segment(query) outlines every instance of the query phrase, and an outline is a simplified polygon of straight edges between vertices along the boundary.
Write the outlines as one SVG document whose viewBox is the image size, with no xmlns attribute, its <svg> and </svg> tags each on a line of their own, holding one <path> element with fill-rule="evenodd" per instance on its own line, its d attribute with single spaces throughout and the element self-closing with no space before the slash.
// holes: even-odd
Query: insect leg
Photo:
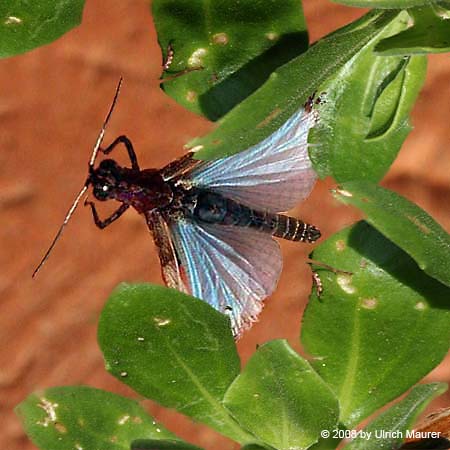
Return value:
<svg viewBox="0 0 450 450">
<path fill-rule="evenodd" d="M 308 259 L 307 263 L 311 265 L 315 265 L 326 270 L 328 270 L 336 274 L 353 275 L 353 273 L 349 271 L 342 270 L 316 260 L 309 258 Z"/>
<path fill-rule="evenodd" d="M 165 58 L 163 58 L 163 62 L 162 65 L 164 71 L 168 70 L 173 61 L 174 55 L 174 50 L 171 42 L 169 42 L 167 49 L 167 53 Z"/>
<path fill-rule="evenodd" d="M 163 59 L 162 64 L 163 71 L 168 71 L 171 66 L 174 59 L 175 52 L 172 45 L 172 41 L 170 41 L 167 48 L 166 55 Z M 161 80 L 160 79 L 161 83 L 172 80 L 178 77 L 197 70 L 203 70 L 203 66 L 196 66 L 194 67 L 188 67 L 165 78 Z"/>
<path fill-rule="evenodd" d="M 313 271 L 312 273 L 312 277 L 313 285 L 316 289 L 316 294 L 318 298 L 320 298 L 323 292 L 323 286 L 322 282 L 318 273 Z"/>
<path fill-rule="evenodd" d="M 126 204 L 123 204 L 109 217 L 103 220 L 100 219 L 97 212 L 94 202 L 90 201 L 85 201 L 84 206 L 89 205 L 92 211 L 93 217 L 95 223 L 98 228 L 102 229 L 106 227 L 119 218 L 130 206 Z"/>
<path fill-rule="evenodd" d="M 108 154 L 120 143 L 124 144 L 127 150 L 133 169 L 140 170 L 139 167 L 135 151 L 131 142 L 125 135 L 121 135 L 114 140 L 109 146 L 104 149 L 103 148 L 99 149 L 106 155 Z"/>
</svg>

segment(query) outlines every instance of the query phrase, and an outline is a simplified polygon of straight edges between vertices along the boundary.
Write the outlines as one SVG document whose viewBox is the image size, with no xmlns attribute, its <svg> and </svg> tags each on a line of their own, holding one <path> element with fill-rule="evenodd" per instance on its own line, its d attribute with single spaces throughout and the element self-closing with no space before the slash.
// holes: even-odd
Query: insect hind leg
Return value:
<svg viewBox="0 0 450 450">
<path fill-rule="evenodd" d="M 131 164 L 133 169 L 140 170 L 137 160 L 137 157 L 132 144 L 126 135 L 121 135 L 114 140 L 108 147 L 99 149 L 106 155 L 112 152 L 112 151 L 118 144 L 122 143 L 126 147 Z"/>
</svg>

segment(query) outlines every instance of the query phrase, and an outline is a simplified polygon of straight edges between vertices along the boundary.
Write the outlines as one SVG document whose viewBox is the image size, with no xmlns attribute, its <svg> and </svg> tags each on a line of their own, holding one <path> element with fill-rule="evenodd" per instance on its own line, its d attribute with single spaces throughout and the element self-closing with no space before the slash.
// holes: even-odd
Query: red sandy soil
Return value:
<svg viewBox="0 0 450 450">
<path fill-rule="evenodd" d="M 125 83 L 119 103 L 108 130 L 106 142 L 123 133 L 132 139 L 143 167 L 159 167 L 182 153 L 182 146 L 192 137 L 206 133 L 212 124 L 184 110 L 158 88 L 161 60 L 148 4 L 134 0 L 111 2 L 91 0 L 86 5 L 83 24 L 54 43 L 21 56 L 0 61 L 0 224 L 1 359 L 0 373 L 2 432 L 0 436 L 0 447 L 9 450 L 26 450 L 35 448 L 28 440 L 12 410 L 27 394 L 40 388 L 68 384 L 86 384 L 135 397 L 134 393 L 106 373 L 96 339 L 96 322 L 106 298 L 117 283 L 123 280 L 161 283 L 159 264 L 151 239 L 142 218 L 131 212 L 103 233 L 93 225 L 89 210 L 80 208 L 48 263 L 36 280 L 31 281 L 31 273 L 57 230 L 68 207 L 85 178 L 87 159 L 120 74 L 124 76 Z M 427 80 L 413 114 L 414 128 L 383 184 L 416 202 L 438 220 L 446 229 L 450 228 L 449 144 L 450 60 L 446 54 L 430 57 Z M 309 268 L 304 262 L 310 246 L 282 242 L 285 266 L 277 292 L 268 301 L 260 320 L 238 345 L 244 364 L 257 345 L 273 338 L 285 338 L 299 351 L 298 332 L 301 315 L 311 284 Z M 356 211 L 338 204 L 328 192 L 331 182 L 319 182 L 311 197 L 293 213 L 320 226 L 325 237 L 360 218 Z M 208 429 L 151 402 L 146 402 L 149 412 L 181 436 L 208 449 L 237 449 L 237 445 Z M 362 10 L 343 7 L 326 1 L 305 0 L 305 11 L 313 40 L 353 20 L 362 14 Z M 428 376 L 426 380 L 450 380 L 448 359 Z M 435 402 L 434 407 L 450 405 L 448 394 Z"/>
</svg>

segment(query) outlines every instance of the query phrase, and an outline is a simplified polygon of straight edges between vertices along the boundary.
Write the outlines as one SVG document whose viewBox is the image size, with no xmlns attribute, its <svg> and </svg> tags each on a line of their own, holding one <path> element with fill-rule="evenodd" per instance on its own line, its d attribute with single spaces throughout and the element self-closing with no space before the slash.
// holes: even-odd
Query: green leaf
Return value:
<svg viewBox="0 0 450 450">
<path fill-rule="evenodd" d="M 398 13 L 390 11 L 382 12 L 375 11 L 366 15 L 357 21 L 319 41 L 303 54 L 276 70 L 264 84 L 252 95 L 238 105 L 221 119 L 220 124 L 214 131 L 203 137 L 194 139 L 186 146 L 197 149 L 196 158 L 208 160 L 230 155 L 246 149 L 267 137 L 279 128 L 295 112 L 299 110 L 311 94 L 315 92 L 324 81 L 333 75 L 372 40 Z"/>
<path fill-rule="evenodd" d="M 0 58 L 16 55 L 49 43 L 55 40 L 71 29 L 80 24 L 85 0 L 44 0 L 36 1 L 14 0 L 3 0 L 0 4 Z"/>
<path fill-rule="evenodd" d="M 436 53 L 446 52 L 450 51 L 450 10 L 442 8 L 438 5 L 430 5 L 432 6 L 413 8 L 408 11 L 414 21 L 414 25 L 400 33 L 380 41 L 375 48 L 375 52 L 382 55 L 398 55 Z"/>
<path fill-rule="evenodd" d="M 341 426 L 341 424 L 339 424 L 332 429 L 328 430 L 329 434 L 327 438 L 321 437 L 317 443 L 310 447 L 310 450 L 335 450 L 339 445 L 342 439 L 338 434 L 340 430 L 346 430 L 346 428 Z"/>
<path fill-rule="evenodd" d="M 189 110 L 202 114 L 213 121 L 218 119 L 258 88 L 268 77 L 272 71 L 305 51 L 308 46 L 308 37 L 302 7 L 301 0 L 209 0 L 154 0 L 152 4 L 153 16 L 158 34 L 158 40 L 165 55 L 170 42 L 174 52 L 174 59 L 168 70 L 164 72 L 162 87 L 166 93 Z M 183 73 L 187 69 L 198 69 L 173 79 L 174 74 Z"/>
<path fill-rule="evenodd" d="M 321 429 L 331 429 L 337 423 L 338 409 L 337 401 L 330 389 L 320 378 L 307 362 L 291 349 L 285 340 L 274 340 L 258 348 L 247 364 L 244 370 L 231 385 L 224 398 L 224 403 L 239 423 L 263 441 L 279 450 L 298 449 L 306 449 L 318 440 Z"/>
<path fill-rule="evenodd" d="M 407 396 L 374 419 L 371 423 L 362 430 L 364 434 L 359 437 L 346 446 L 344 450 L 365 450 L 396 449 L 403 441 L 407 436 L 407 432 L 413 428 L 413 426 L 419 415 L 433 399 L 447 390 L 447 385 L 443 383 L 432 383 L 415 386 Z M 383 436 L 380 435 L 380 431 L 384 432 Z"/>
<path fill-rule="evenodd" d="M 450 287 L 450 235 L 422 209 L 413 203 L 392 191 L 364 181 L 344 183 L 335 193 L 335 197 L 346 204 L 350 204 L 359 208 L 367 215 L 367 221 L 380 231 L 384 235 L 410 255 L 425 272 Z"/>
<path fill-rule="evenodd" d="M 378 8 L 395 9 L 399 8 L 404 9 L 420 5 L 424 5 L 432 3 L 435 0 L 331 0 L 331 1 L 349 6 L 353 6 L 369 8 Z"/>
<path fill-rule="evenodd" d="M 426 68 L 426 57 L 378 57 L 373 52 L 373 48 L 380 39 L 405 28 L 406 24 L 407 14 L 403 13 L 380 34 L 376 36 L 357 54 L 319 88 L 319 92 L 326 91 L 326 102 L 321 108 L 319 125 L 310 133 L 310 142 L 316 144 L 310 151 L 311 157 L 319 174 L 323 178 L 329 176 L 340 182 L 356 179 L 366 179 L 378 182 L 385 174 L 394 160 L 411 128 L 409 121 L 409 116 L 419 92 L 425 80 Z"/>
<path fill-rule="evenodd" d="M 264 447 L 257 445 L 253 444 L 249 444 L 241 448 L 241 450 L 264 450 L 271 449 L 268 447 Z"/>
<path fill-rule="evenodd" d="M 173 440 L 149 440 L 140 439 L 133 442 L 131 446 L 131 450 L 202 450 L 200 448 L 184 442 Z"/>
<path fill-rule="evenodd" d="M 74 387 L 56 387 L 32 394 L 16 408 L 16 412 L 22 419 L 26 433 L 41 450 L 94 449 L 122 450 L 130 448 L 130 443 L 136 438 L 163 439 L 174 439 L 174 435 L 153 420 L 137 402 L 112 393 L 84 386 Z"/>
<path fill-rule="evenodd" d="M 255 442 L 254 438 L 240 428 L 222 405 L 223 396 L 240 369 L 240 363 L 231 331 L 229 319 L 204 302 L 174 290 L 148 284 L 134 285 L 121 284 L 112 294 L 101 315 L 98 332 L 98 339 L 105 358 L 107 371 L 144 396 L 206 424 L 236 441 L 246 443 Z"/>
<path fill-rule="evenodd" d="M 314 357 L 313 366 L 331 387 L 339 399 L 341 422 L 350 429 L 385 404 L 399 396 L 432 370 L 443 358 L 448 350 L 450 335 L 448 303 L 450 289 L 424 273 L 406 253 L 365 222 L 361 222 L 334 235 L 319 246 L 313 253 L 313 258 L 341 271 L 336 274 L 321 266 L 312 265 L 320 277 L 323 287 L 321 298 L 312 295 L 303 318 L 302 333 L 302 343 L 306 351 Z"/>
</svg>

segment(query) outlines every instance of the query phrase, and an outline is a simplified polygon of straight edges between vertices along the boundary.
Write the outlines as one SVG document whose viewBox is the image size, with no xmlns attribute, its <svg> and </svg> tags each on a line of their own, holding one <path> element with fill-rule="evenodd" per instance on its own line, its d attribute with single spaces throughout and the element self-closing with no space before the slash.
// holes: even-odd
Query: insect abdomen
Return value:
<svg viewBox="0 0 450 450">
<path fill-rule="evenodd" d="M 315 226 L 305 223 L 298 219 L 281 214 L 259 211 L 253 209 L 215 193 L 209 192 L 202 192 L 197 199 L 197 204 L 194 212 L 194 216 L 204 222 L 253 228 L 263 232 L 269 233 L 274 236 L 294 241 L 313 242 L 317 240 L 320 236 L 320 232 Z"/>
<path fill-rule="evenodd" d="M 250 210 L 251 218 L 251 222 L 248 226 L 270 233 L 274 236 L 288 240 L 306 242 L 315 242 L 320 236 L 320 231 L 314 226 L 306 223 L 296 218 L 280 214 Z"/>
<path fill-rule="evenodd" d="M 283 238 L 288 240 L 306 242 L 310 243 L 316 241 L 321 235 L 319 229 L 298 219 L 280 214 L 274 214 L 275 226 L 274 226 L 272 234 L 277 237 Z"/>
</svg>

